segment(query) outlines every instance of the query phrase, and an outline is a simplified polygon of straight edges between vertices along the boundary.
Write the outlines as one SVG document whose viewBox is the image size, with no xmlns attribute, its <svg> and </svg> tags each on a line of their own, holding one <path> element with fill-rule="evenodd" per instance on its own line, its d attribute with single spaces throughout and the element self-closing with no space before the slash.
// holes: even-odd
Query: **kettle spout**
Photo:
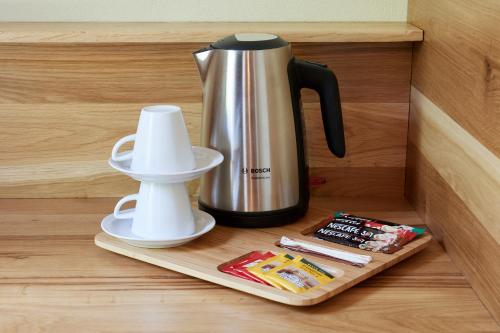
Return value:
<svg viewBox="0 0 500 333">
<path fill-rule="evenodd" d="M 204 48 L 194 52 L 193 55 L 195 61 L 197 65 L 200 75 L 202 81 L 204 81 L 207 73 L 210 61 L 211 58 L 214 51 L 214 49 L 210 47 L 206 48 Z"/>
</svg>

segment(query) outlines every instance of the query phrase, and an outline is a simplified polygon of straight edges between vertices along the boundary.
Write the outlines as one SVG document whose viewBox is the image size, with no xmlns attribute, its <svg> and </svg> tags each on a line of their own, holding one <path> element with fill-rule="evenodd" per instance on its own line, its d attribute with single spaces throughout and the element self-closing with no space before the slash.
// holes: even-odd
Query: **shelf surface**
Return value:
<svg viewBox="0 0 500 333">
<path fill-rule="evenodd" d="M 423 37 L 423 31 L 415 26 L 402 22 L 353 22 L 307 23 L 296 22 L 242 23 L 199 22 L 193 23 L 178 22 L 164 23 L 115 23 L 93 22 L 71 23 L 35 23 L 8 22 L 0 24 L 0 43 L 169 43 L 210 42 L 237 32 L 263 32 L 276 34 L 291 42 L 408 42 L 421 41 Z"/>
<path fill-rule="evenodd" d="M 91 332 L 156 331 L 194 332 L 207 331 L 228 331 L 253 332 L 284 330 L 291 332 L 367 331 L 404 332 L 410 328 L 415 332 L 498 332 L 498 327 L 463 276 L 437 242 L 433 240 L 425 250 L 323 303 L 307 308 L 299 308 L 283 305 L 112 253 L 94 246 L 94 237 L 99 231 L 100 220 L 111 211 L 117 199 L 113 198 L 96 199 L 0 199 L 0 322 L 0 331 L 12 331 L 24 326 L 35 330 L 52 332 L 87 331 Z M 313 197 L 306 218 L 315 220 L 340 209 L 361 215 L 384 218 L 395 222 L 416 225 L 423 223 L 404 199 Z"/>
</svg>

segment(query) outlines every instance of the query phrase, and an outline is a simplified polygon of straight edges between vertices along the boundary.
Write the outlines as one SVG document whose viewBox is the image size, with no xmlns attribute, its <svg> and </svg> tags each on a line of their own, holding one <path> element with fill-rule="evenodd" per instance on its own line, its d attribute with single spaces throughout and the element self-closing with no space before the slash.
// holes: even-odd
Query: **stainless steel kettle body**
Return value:
<svg viewBox="0 0 500 333">
<path fill-rule="evenodd" d="M 293 58 L 289 44 L 277 36 L 264 34 L 256 35 L 241 34 L 227 37 L 215 43 L 209 48 L 200 50 L 194 53 L 203 84 L 202 145 L 220 151 L 225 159 L 221 166 L 202 177 L 199 200 L 200 208 L 214 215 L 218 223 L 250 227 L 263 227 L 289 223 L 303 215 L 307 209 L 309 196 L 308 192 L 307 161 L 304 142 L 302 113 L 300 99 L 300 88 L 307 85 L 300 72 L 310 67 L 321 72 L 325 70 L 324 66 L 311 63 L 299 62 Z M 344 148 L 342 122 L 337 88 L 335 105 L 337 109 L 335 136 L 332 143 L 337 145 L 335 153 L 342 157 Z"/>
</svg>

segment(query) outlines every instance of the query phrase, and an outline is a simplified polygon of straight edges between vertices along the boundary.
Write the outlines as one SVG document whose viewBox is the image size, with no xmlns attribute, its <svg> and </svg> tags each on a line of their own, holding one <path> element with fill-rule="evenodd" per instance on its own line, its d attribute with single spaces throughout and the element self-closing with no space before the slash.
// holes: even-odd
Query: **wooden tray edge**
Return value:
<svg viewBox="0 0 500 333">
<path fill-rule="evenodd" d="M 207 274 L 198 272 L 172 263 L 167 264 L 158 262 L 153 258 L 144 258 L 139 254 L 135 254 L 129 250 L 124 253 L 123 246 L 142 251 L 150 249 L 136 248 L 101 232 L 95 236 L 94 241 L 97 246 L 103 249 L 160 267 L 168 269 L 226 287 L 247 293 L 277 302 L 294 306 L 311 306 L 323 302 L 382 271 L 389 268 L 419 252 L 429 245 L 432 239 L 431 235 L 427 233 L 414 242 L 407 244 L 408 247 L 415 245 L 409 251 L 399 256 L 393 261 L 383 266 L 379 266 L 366 274 L 355 279 L 334 289 L 318 295 L 310 294 L 309 298 L 307 294 L 292 294 L 279 290 L 269 290 L 256 287 L 254 282 L 236 278 L 229 275 L 232 279 L 225 278 L 223 284 L 214 277 Z M 117 242 L 122 247 L 118 247 L 108 241 Z M 216 267 L 214 268 L 219 274 L 227 275 L 221 272 Z"/>
</svg>

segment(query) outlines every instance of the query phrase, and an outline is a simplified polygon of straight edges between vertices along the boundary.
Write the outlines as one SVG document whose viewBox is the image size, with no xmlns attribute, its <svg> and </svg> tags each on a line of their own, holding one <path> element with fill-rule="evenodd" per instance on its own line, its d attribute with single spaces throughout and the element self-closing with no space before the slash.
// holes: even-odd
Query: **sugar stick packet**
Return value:
<svg viewBox="0 0 500 333">
<path fill-rule="evenodd" d="M 372 261 L 372 257 L 368 255 L 362 255 L 351 252 L 340 250 L 330 248 L 307 242 L 301 240 L 297 240 L 291 239 L 285 236 L 282 236 L 278 244 L 281 247 L 289 249 L 294 251 L 315 254 L 327 257 L 328 258 L 338 260 L 345 263 L 349 263 L 356 266 L 362 267 Z"/>
</svg>

